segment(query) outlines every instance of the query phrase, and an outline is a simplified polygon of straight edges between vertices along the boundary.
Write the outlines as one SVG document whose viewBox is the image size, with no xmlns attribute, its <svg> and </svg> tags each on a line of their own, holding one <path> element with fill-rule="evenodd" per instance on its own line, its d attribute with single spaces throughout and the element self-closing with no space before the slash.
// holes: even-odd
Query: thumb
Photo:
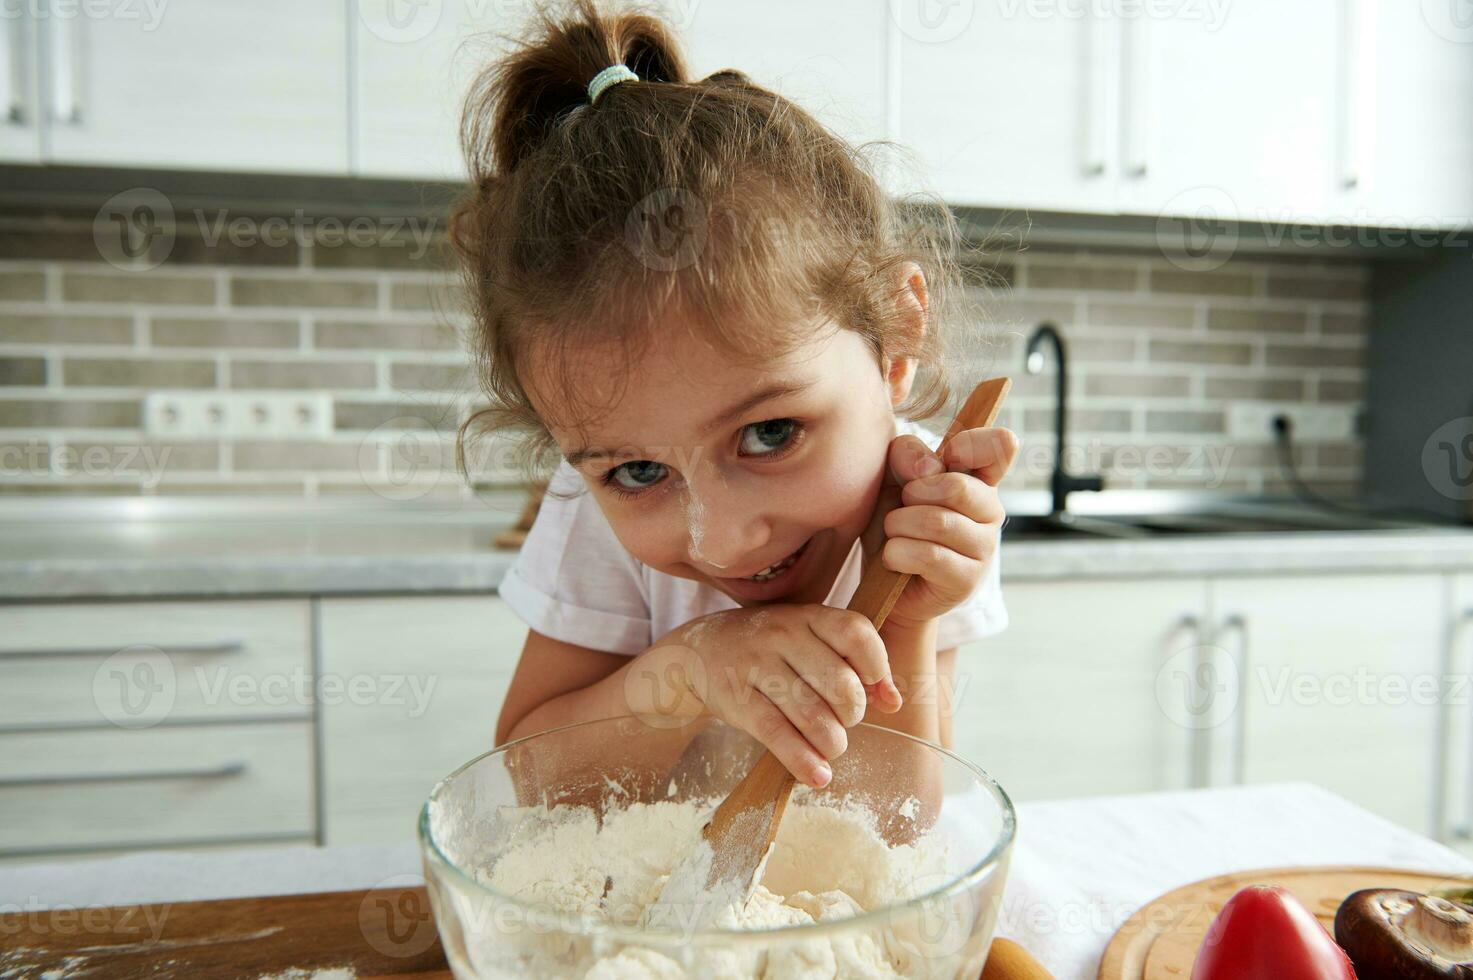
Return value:
<svg viewBox="0 0 1473 980">
<path fill-rule="evenodd" d="M 888 480 L 898 485 L 903 485 L 921 477 L 933 476 L 943 472 L 946 468 L 942 460 L 917 436 L 906 434 L 892 440 L 888 455 Z"/>
<path fill-rule="evenodd" d="M 871 520 L 861 536 L 863 550 L 866 556 L 873 556 L 882 549 L 885 541 L 884 528 L 885 519 L 889 512 L 899 506 L 901 501 L 901 487 L 917 477 L 919 469 L 924 469 L 926 459 L 934 461 L 936 473 L 945 468 L 923 441 L 912 435 L 906 434 L 893 439 L 888 447 L 884 478 Z"/>
</svg>

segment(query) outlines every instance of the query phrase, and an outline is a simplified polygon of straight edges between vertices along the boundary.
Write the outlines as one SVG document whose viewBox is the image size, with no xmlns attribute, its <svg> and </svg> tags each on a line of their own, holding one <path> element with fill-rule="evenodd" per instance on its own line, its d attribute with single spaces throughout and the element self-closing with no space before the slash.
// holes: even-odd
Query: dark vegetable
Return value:
<svg viewBox="0 0 1473 980">
<path fill-rule="evenodd" d="M 1342 902 L 1335 919 L 1335 937 L 1348 953 L 1361 980 L 1418 980 L 1424 978 L 1459 978 L 1473 980 L 1473 907 L 1435 896 L 1394 889 L 1366 889 L 1351 894 Z"/>
</svg>

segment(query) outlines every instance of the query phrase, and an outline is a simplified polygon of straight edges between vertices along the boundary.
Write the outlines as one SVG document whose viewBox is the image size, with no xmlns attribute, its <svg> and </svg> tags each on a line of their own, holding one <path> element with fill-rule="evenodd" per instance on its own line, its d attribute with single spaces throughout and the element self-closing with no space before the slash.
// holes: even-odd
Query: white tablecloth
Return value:
<svg viewBox="0 0 1473 980">
<path fill-rule="evenodd" d="M 1278 866 L 1350 863 L 1404 867 L 1446 873 L 1473 873 L 1473 860 L 1376 816 L 1320 788 L 1306 784 L 1283 784 L 1026 804 L 1019 806 L 1019 830 L 998 933 L 1021 941 L 1061 980 L 1091 980 L 1110 935 L 1135 909 L 1174 887 L 1226 872 Z M 163 902 L 369 888 L 418 881 L 419 859 L 413 842 L 396 845 L 252 849 L 196 855 L 155 852 L 98 860 L 28 864 L 0 868 L 0 912 L 58 907 Z"/>
</svg>

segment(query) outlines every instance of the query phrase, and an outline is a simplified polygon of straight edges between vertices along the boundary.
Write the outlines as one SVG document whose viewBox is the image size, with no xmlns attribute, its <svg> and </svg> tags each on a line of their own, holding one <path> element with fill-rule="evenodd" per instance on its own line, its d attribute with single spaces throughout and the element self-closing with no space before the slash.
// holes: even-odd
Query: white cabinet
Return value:
<svg viewBox="0 0 1473 980">
<path fill-rule="evenodd" d="M 950 204 L 1097 212 L 1115 211 L 1118 172 L 1116 91 L 1119 56 L 1116 26 L 1082 4 L 1078 16 L 1033 17 L 1016 4 L 889 4 L 901 14 L 892 29 L 896 52 L 893 84 L 898 88 L 898 141 L 916 152 L 924 180 Z"/>
<path fill-rule="evenodd" d="M 1440 705 L 1444 704 L 1444 579 L 1435 575 L 1280 577 L 1217 580 L 1211 588 L 1217 642 L 1232 663 L 1237 682 L 1220 685 L 1236 702 L 1225 723 L 1213 729 L 1214 781 L 1270 782 L 1300 780 L 1314 782 L 1398 823 L 1423 832 L 1431 832 Z"/>
<path fill-rule="evenodd" d="M 346 173 L 348 137 L 346 19 L 342 4 L 301 3 L 294 0 L 192 0 L 158 7 L 157 15 L 144 3 L 100 17 L 86 15 L 87 5 L 54 5 L 40 20 L 40 50 L 47 54 L 41 101 L 45 115 L 44 151 L 47 162 L 131 167 L 300 173 Z"/>
<path fill-rule="evenodd" d="M 845 138 L 858 142 L 887 136 L 887 79 L 886 46 L 889 5 L 881 3 L 855 4 L 849 0 L 806 0 L 797 4 L 780 0 L 745 0 L 741 3 L 712 3 L 666 0 L 661 7 L 685 48 L 691 75 L 698 79 L 722 69 L 734 68 L 801 105 Z"/>
<path fill-rule="evenodd" d="M 418 812 L 436 781 L 470 759 L 493 748 L 496 720 L 525 638 L 526 628 L 499 599 L 491 596 L 325 599 L 320 602 L 321 674 L 342 692 L 339 697 L 324 697 L 319 707 L 323 742 L 325 843 L 332 844 L 413 839 Z"/>
<path fill-rule="evenodd" d="M 1120 209 L 1129 213 L 1192 215 L 1209 204 L 1219 217 L 1312 221 L 1335 210 L 1341 178 L 1340 128 L 1345 124 L 1342 17 L 1350 4 L 1339 0 L 1239 0 L 1215 18 L 1210 5 L 1179 7 L 1172 16 L 1139 15 L 1122 18 L 1122 93 L 1120 143 Z"/>
<path fill-rule="evenodd" d="M 0 100 L 0 163 L 39 163 L 41 158 L 41 147 L 38 92 L 39 81 L 35 23 L 26 10 L 19 9 L 0 15 Z"/>
<path fill-rule="evenodd" d="M 350 26 L 355 59 L 353 163 L 354 173 L 372 176 L 465 180 L 458 139 L 461 110 L 471 83 L 480 69 L 491 63 L 500 46 L 495 35 L 513 30 L 516 24 L 505 16 L 520 7 L 513 5 L 454 0 L 431 4 L 402 4 L 378 0 L 352 0 Z"/>
<path fill-rule="evenodd" d="M 1439 753 L 1442 779 L 1438 796 L 1439 825 L 1435 836 L 1466 850 L 1473 850 L 1473 573 L 1449 578 L 1447 613 L 1445 620 L 1447 652 L 1444 670 L 1448 679 L 1449 694 L 1440 735 Z"/>
<path fill-rule="evenodd" d="M 1473 223 L 1473 106 L 1473 18 L 1468 17 L 1466 4 L 1381 0 L 1365 15 L 1367 44 L 1358 69 L 1363 77 L 1360 97 L 1366 101 L 1367 131 L 1360 135 L 1362 188 L 1359 200 L 1370 223 L 1406 227 L 1465 227 Z"/>
<path fill-rule="evenodd" d="M 1107 581 L 1007 584 L 1003 590 L 1011 621 L 1007 631 L 959 650 L 954 731 L 956 751 L 990 772 L 1017 801 L 1181 788 L 1188 786 L 1195 723 L 1176 703 L 1180 695 L 1171 678 L 1178 665 L 1190 661 L 1197 644 L 1204 585 L 1198 580 L 1178 581 Z"/>
</svg>

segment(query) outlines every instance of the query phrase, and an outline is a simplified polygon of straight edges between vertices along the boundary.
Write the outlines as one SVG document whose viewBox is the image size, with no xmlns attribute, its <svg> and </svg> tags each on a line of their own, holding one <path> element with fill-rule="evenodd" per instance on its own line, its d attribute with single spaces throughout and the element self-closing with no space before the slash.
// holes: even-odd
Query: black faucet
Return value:
<svg viewBox="0 0 1473 980">
<path fill-rule="evenodd" d="M 1098 491 L 1103 489 L 1103 479 L 1099 476 L 1074 476 L 1065 472 L 1064 455 L 1066 443 L 1067 393 L 1068 380 L 1066 348 L 1063 339 L 1055 325 L 1044 321 L 1029 336 L 1025 352 L 1025 370 L 1030 374 L 1041 374 L 1045 363 L 1042 348 L 1045 341 L 1050 342 L 1054 348 L 1057 360 L 1057 377 L 1055 427 L 1056 447 L 1055 461 L 1050 483 L 1052 499 L 1050 516 L 1057 519 L 1064 514 L 1068 494 L 1077 491 Z"/>
</svg>

